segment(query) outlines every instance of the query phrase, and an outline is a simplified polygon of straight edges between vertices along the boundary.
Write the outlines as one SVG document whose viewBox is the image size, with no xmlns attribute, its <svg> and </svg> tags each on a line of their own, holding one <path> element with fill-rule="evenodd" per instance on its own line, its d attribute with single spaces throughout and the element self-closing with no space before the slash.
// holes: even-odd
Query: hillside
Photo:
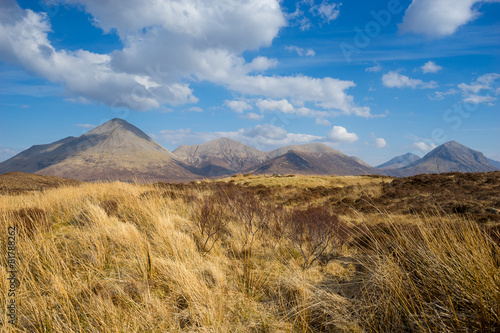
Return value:
<svg viewBox="0 0 500 333">
<path fill-rule="evenodd" d="M 133 181 L 193 179 L 199 177 L 190 171 L 191 169 L 172 153 L 157 143 L 138 128 L 121 119 L 112 119 L 106 123 L 76 138 L 63 140 L 53 144 L 44 146 L 42 150 L 36 146 L 31 148 L 30 152 L 23 152 L 0 164 L 0 170 L 7 172 L 23 170 L 33 172 L 38 174 L 56 176 L 90 181 L 97 180 L 112 180 Z"/>
<path fill-rule="evenodd" d="M 9 173 L 0 174 L 0 194 L 16 194 L 31 191 L 42 191 L 63 186 L 74 186 L 82 184 L 83 182 L 72 179 L 61 178 L 59 177 L 45 176 L 20 172 L 13 172 Z"/>
<path fill-rule="evenodd" d="M 409 153 L 395 157 L 392 159 L 378 166 L 376 166 L 376 168 L 381 169 L 396 169 L 405 167 L 421 159 L 420 158 L 420 157 L 412 153 Z"/>
<path fill-rule="evenodd" d="M 254 148 L 233 140 L 226 138 L 221 138 L 199 145 L 185 146 L 181 146 L 174 150 L 173 153 L 187 163 L 194 167 L 201 169 L 201 173 L 207 176 L 216 176 L 227 175 L 238 172 L 251 167 L 264 161 L 265 157 L 264 153 Z"/>
<path fill-rule="evenodd" d="M 310 175 L 314 174 L 321 175 L 352 175 L 375 174 L 378 172 L 376 169 L 362 165 L 346 155 L 337 151 L 333 152 L 308 152 L 302 151 L 290 150 L 283 155 L 273 158 L 253 168 L 248 170 L 248 172 L 260 174 L 301 174 Z"/>
<path fill-rule="evenodd" d="M 495 171 L 498 169 L 491 165 L 481 152 L 471 149 L 454 141 L 450 141 L 436 148 L 427 154 L 422 158 L 414 162 L 403 168 L 385 171 L 392 176 L 410 176 L 419 174 L 432 173 L 461 172 L 482 172 Z"/>
</svg>

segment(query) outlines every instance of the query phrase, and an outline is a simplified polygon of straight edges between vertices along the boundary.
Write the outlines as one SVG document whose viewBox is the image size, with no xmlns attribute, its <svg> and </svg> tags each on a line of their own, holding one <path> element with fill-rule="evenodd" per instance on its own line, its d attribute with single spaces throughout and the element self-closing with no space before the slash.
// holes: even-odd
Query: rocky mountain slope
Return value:
<svg viewBox="0 0 500 333">
<path fill-rule="evenodd" d="M 392 159 L 376 167 L 376 168 L 381 169 L 396 169 L 405 167 L 419 160 L 421 158 L 415 154 L 411 153 L 406 154 L 395 157 Z"/>
<path fill-rule="evenodd" d="M 117 180 L 128 181 L 193 179 L 200 177 L 191 172 L 192 168 L 184 163 L 176 156 L 153 140 L 138 128 L 121 119 L 113 119 L 77 138 L 67 138 L 52 144 L 41 146 L 35 146 L 0 164 L 0 172 L 20 171 L 84 180 Z"/>
<path fill-rule="evenodd" d="M 380 172 L 374 168 L 368 167 L 359 163 L 353 159 L 346 155 L 337 151 L 333 152 L 314 152 L 290 150 L 283 155 L 273 158 L 247 171 L 248 172 L 260 174 L 307 174 L 330 175 L 353 175 L 376 174 Z"/>
<path fill-rule="evenodd" d="M 174 150 L 173 153 L 187 163 L 194 167 L 201 169 L 201 173 L 207 176 L 216 176 L 227 175 L 242 171 L 262 162 L 266 159 L 266 154 L 252 147 L 243 144 L 237 141 L 222 137 L 200 145 L 181 146 Z"/>
<path fill-rule="evenodd" d="M 450 141 L 436 148 L 427 154 L 422 158 L 414 162 L 403 168 L 397 169 L 386 170 L 386 173 L 393 176 L 411 176 L 419 174 L 430 173 L 465 172 L 481 172 L 496 171 L 498 169 L 491 165 L 484 155 L 480 152 L 469 148 L 460 144 L 455 141 Z"/>
</svg>

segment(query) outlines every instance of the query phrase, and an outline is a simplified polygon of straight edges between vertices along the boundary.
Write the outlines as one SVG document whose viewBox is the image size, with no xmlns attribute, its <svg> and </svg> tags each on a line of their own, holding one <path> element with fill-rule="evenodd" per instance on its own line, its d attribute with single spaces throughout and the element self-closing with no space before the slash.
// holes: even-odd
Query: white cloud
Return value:
<svg viewBox="0 0 500 333">
<path fill-rule="evenodd" d="M 161 141 L 168 143 L 170 145 L 177 145 L 198 144 L 210 141 L 220 137 L 226 137 L 260 149 L 266 149 L 278 147 L 286 145 L 297 144 L 304 144 L 318 141 L 325 138 L 308 134 L 292 133 L 288 133 L 285 129 L 269 124 L 263 124 L 248 128 L 243 128 L 233 132 L 194 132 L 189 129 L 169 130 L 162 130 L 156 138 L 161 138 Z"/>
<path fill-rule="evenodd" d="M 490 93 L 494 93 L 496 96 L 499 88 L 495 86 L 496 84 L 496 80 L 500 79 L 500 74 L 494 73 L 489 73 L 483 75 L 479 77 L 470 84 L 461 83 L 457 86 L 462 91 L 463 102 L 474 104 L 478 104 L 485 103 L 491 105 L 494 100 L 497 98 L 487 94 Z M 484 95 L 478 95 L 482 90 Z"/>
<path fill-rule="evenodd" d="M 375 138 L 373 141 L 373 146 L 377 148 L 384 148 L 387 144 L 385 139 L 381 138 Z"/>
<path fill-rule="evenodd" d="M 90 129 L 97 127 L 95 126 L 97 125 L 89 124 L 76 124 L 74 125 L 81 128 Z"/>
<path fill-rule="evenodd" d="M 244 0 L 216 2 L 197 0 L 175 1 L 144 0 L 140 2 L 133 0 L 58 0 L 62 3 L 79 6 L 89 13 L 95 25 L 107 32 L 115 29 L 125 47 L 108 54 L 100 54 L 83 50 L 72 51 L 54 48 L 47 37 L 51 29 L 48 16 L 23 9 L 13 0 L 3 0 L 0 6 L 0 61 L 14 63 L 39 76 L 64 86 L 73 101 L 84 100 L 142 111 L 161 108 L 166 104 L 175 105 L 195 103 L 199 100 L 190 86 L 190 82 L 208 81 L 244 95 L 253 95 L 259 98 L 288 99 L 293 105 L 302 106 L 306 101 L 328 110 L 339 110 L 345 114 L 370 117 L 370 108 L 356 105 L 353 96 L 347 94 L 346 90 L 355 86 L 354 82 L 327 77 L 319 79 L 300 75 L 292 76 L 266 76 L 261 73 L 277 65 L 277 60 L 259 56 L 248 62 L 242 55 L 246 50 L 253 50 L 270 45 L 282 27 L 287 24 L 278 0 Z M 330 5 L 324 2 L 316 8 L 316 13 L 331 21 L 337 14 L 339 4 Z M 314 50 L 304 50 L 305 55 L 313 56 Z"/>
<path fill-rule="evenodd" d="M 256 102 L 256 106 L 263 112 L 277 111 L 286 114 L 292 114 L 300 116 L 309 117 L 327 117 L 337 115 L 335 112 L 329 111 L 321 111 L 315 110 L 305 107 L 296 107 L 290 103 L 287 99 L 277 100 L 269 99 L 263 100 L 261 99 Z"/>
<path fill-rule="evenodd" d="M 469 85 L 468 85 L 464 83 L 459 84 L 458 86 L 462 91 L 464 93 L 477 93 L 481 91 L 482 90 L 490 90 L 493 88 L 492 85 L 496 80 L 500 78 L 500 74 L 494 73 L 489 73 L 483 75 L 479 77 Z"/>
<path fill-rule="evenodd" d="M 495 101 L 496 99 L 495 97 L 489 96 L 482 96 L 474 94 L 471 94 L 464 98 L 463 101 L 467 103 L 476 104 L 486 103 L 490 105 L 494 105 L 491 102 Z"/>
<path fill-rule="evenodd" d="M 237 113 L 242 113 L 247 110 L 251 110 L 252 108 L 252 106 L 247 103 L 247 102 L 239 100 L 226 100 L 224 103 L 225 105 L 233 111 Z"/>
<path fill-rule="evenodd" d="M 429 151 L 432 150 L 437 147 L 434 143 L 432 143 L 428 144 L 424 142 L 415 142 L 412 146 L 412 148 L 425 152 L 425 151 Z"/>
<path fill-rule="evenodd" d="M 274 100 L 268 99 L 266 100 L 261 100 L 257 101 L 256 106 L 260 109 L 264 111 L 279 111 L 283 113 L 294 113 L 295 109 L 292 104 L 290 104 L 286 99 L 278 100 Z"/>
<path fill-rule="evenodd" d="M 327 126 L 331 126 L 331 122 L 326 119 L 322 118 L 317 118 L 315 122 L 316 122 L 317 125 Z"/>
<path fill-rule="evenodd" d="M 432 61 L 428 61 L 421 67 L 420 67 L 424 74 L 425 73 L 435 73 L 441 70 L 443 68 Z"/>
<path fill-rule="evenodd" d="M 382 66 L 379 64 L 377 64 L 371 67 L 368 67 L 364 70 L 367 72 L 380 72 L 382 70 Z"/>
<path fill-rule="evenodd" d="M 419 79 L 413 79 L 399 73 L 395 71 L 390 71 L 382 76 L 382 81 L 385 86 L 391 88 L 403 88 L 408 87 L 413 89 L 418 88 L 425 89 L 434 88 L 438 85 L 435 81 L 425 82 Z"/>
<path fill-rule="evenodd" d="M 327 137 L 330 141 L 338 143 L 339 142 L 346 142 L 351 143 L 356 141 L 359 139 L 357 135 L 355 133 L 351 133 L 347 132 L 346 128 L 345 128 L 341 126 L 335 126 L 327 133 Z"/>
<path fill-rule="evenodd" d="M 196 107 L 191 107 L 187 109 L 187 111 L 194 112 L 203 112 L 203 109 L 199 107 L 194 106 Z"/>
<path fill-rule="evenodd" d="M 300 56 L 315 56 L 315 54 L 316 54 L 314 50 L 310 48 L 306 49 L 292 45 L 290 46 L 285 46 L 285 49 L 291 52 L 295 52 Z"/>
<path fill-rule="evenodd" d="M 314 50 L 310 48 L 308 48 L 305 55 L 308 56 L 315 56 L 316 54 Z"/>
<path fill-rule="evenodd" d="M 63 84 L 69 92 L 81 98 L 88 99 L 112 106 L 143 110 L 159 107 L 161 103 L 180 104 L 198 101 L 187 84 L 179 82 L 165 82 L 160 86 L 153 80 L 137 74 L 124 71 L 118 71 L 112 67 L 112 56 L 94 53 L 83 50 L 70 51 L 64 50 L 56 50 L 50 43 L 47 34 L 51 29 L 47 16 L 28 10 L 24 10 L 11 0 L 5 0 L 0 11 L 0 60 L 15 63 L 22 66 L 27 70 L 54 82 Z"/>
<path fill-rule="evenodd" d="M 261 95 L 276 99 L 290 99 L 291 103 L 301 105 L 307 102 L 312 102 L 316 105 L 322 108 L 339 110 L 348 115 L 353 114 L 358 116 L 367 117 L 371 116 L 369 107 L 360 107 L 355 104 L 353 96 L 348 95 L 345 90 L 350 88 L 356 86 L 354 82 L 340 80 L 328 77 L 319 79 L 301 75 L 293 76 L 268 76 L 256 75 L 243 77 L 230 83 L 231 88 L 241 93 L 255 95 Z"/>
<path fill-rule="evenodd" d="M 446 97 L 444 96 L 453 95 L 454 95 L 458 93 L 459 92 L 455 89 L 450 89 L 448 90 L 443 92 L 439 91 L 435 91 L 434 94 L 434 96 L 429 96 L 430 99 L 437 100 L 442 100 Z"/>
<path fill-rule="evenodd" d="M 99 54 L 82 50 L 71 51 L 55 49 L 46 36 L 51 29 L 48 17 L 43 14 L 21 9 L 14 0 L 4 0 L 1 5 L 0 18 L 0 60 L 15 63 L 34 73 L 51 81 L 62 84 L 71 94 L 116 107 L 125 107 L 138 110 L 156 108 L 165 103 L 174 105 L 198 102 L 185 80 L 193 78 L 219 80 L 227 78 L 228 74 L 245 75 L 253 71 L 262 71 L 276 64 L 275 60 L 258 57 L 248 63 L 239 55 L 242 51 L 268 45 L 286 23 L 277 1 L 257 0 L 228 2 L 217 5 L 199 0 L 177 1 L 153 1 L 111 0 L 102 2 L 93 0 L 61 0 L 67 4 L 80 5 L 92 15 L 95 24 L 106 32 L 116 29 L 125 47 L 110 54 Z"/>
<path fill-rule="evenodd" d="M 255 113 L 253 112 L 251 112 L 241 116 L 241 118 L 252 120 L 260 120 L 264 118 L 264 115 Z"/>
<path fill-rule="evenodd" d="M 313 6 L 310 11 L 314 14 L 318 15 L 322 18 L 328 23 L 333 20 L 337 19 L 340 13 L 339 7 L 341 6 L 341 3 L 335 3 L 329 4 L 325 1 L 323 1 L 320 5 L 316 6 Z"/>
<path fill-rule="evenodd" d="M 473 5 L 484 2 L 492 2 L 494 1 L 474 0 L 413 0 L 405 13 L 402 23 L 398 24 L 401 32 L 412 32 L 438 38 L 450 35 L 456 32 L 459 27 L 477 18 L 480 14 Z"/>
</svg>

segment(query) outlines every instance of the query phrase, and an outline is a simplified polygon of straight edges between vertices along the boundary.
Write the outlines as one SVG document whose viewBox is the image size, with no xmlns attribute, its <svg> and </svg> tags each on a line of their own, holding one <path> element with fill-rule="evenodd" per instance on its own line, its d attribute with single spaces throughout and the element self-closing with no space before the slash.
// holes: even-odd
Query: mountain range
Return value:
<svg viewBox="0 0 500 333">
<path fill-rule="evenodd" d="M 385 170 L 388 175 L 401 177 L 427 173 L 464 172 L 472 172 L 470 173 L 481 172 L 495 171 L 499 169 L 492 165 L 484 155 L 480 152 L 469 148 L 454 141 L 450 141 L 439 146 L 427 154 L 422 158 L 417 160 L 402 168 Z"/>
<path fill-rule="evenodd" d="M 185 181 L 210 177 L 220 177 L 238 173 L 273 174 L 361 175 L 374 174 L 397 176 L 407 176 L 423 173 L 439 173 L 455 171 L 464 172 L 480 172 L 499 170 L 493 163 L 500 163 L 488 159 L 481 153 L 453 141 L 448 142 L 434 149 L 422 158 L 410 153 L 396 157 L 375 168 L 356 157 L 350 157 L 322 143 L 286 146 L 267 152 L 261 151 L 231 139 L 221 138 L 199 145 L 181 146 L 171 152 L 159 144 L 138 128 L 122 119 L 115 118 L 78 137 L 68 137 L 50 144 L 33 146 L 8 160 L 0 163 L 0 174 L 17 171 L 89 181 L 103 180 L 108 181 Z"/>
<path fill-rule="evenodd" d="M 192 167 L 186 164 L 178 157 L 160 145 L 139 129 L 124 120 L 116 118 L 76 138 L 71 137 L 46 145 L 34 146 L 6 161 L 0 164 L 0 174 L 8 172 L 18 171 L 90 181 L 99 180 L 120 180 L 124 181 L 147 180 L 194 179 L 200 177 L 191 172 Z"/>
</svg>

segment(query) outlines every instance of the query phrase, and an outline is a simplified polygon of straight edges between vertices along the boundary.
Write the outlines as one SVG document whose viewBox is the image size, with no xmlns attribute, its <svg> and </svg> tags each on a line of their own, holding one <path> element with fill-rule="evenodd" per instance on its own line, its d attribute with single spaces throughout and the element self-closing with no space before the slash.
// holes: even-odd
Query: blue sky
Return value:
<svg viewBox="0 0 500 333">
<path fill-rule="evenodd" d="M 376 166 L 397 155 L 410 152 L 422 155 L 446 141 L 455 140 L 500 161 L 500 113 L 498 100 L 500 92 L 500 1 L 454 0 L 325 1 L 319 0 L 289 1 L 259 0 L 180 1 L 158 0 L 1 0 L 0 5 L 0 162 L 33 145 L 53 142 L 68 136 L 77 136 L 112 118 L 120 117 L 137 126 L 171 151 L 181 144 L 200 144 L 224 135 L 265 151 L 288 144 L 323 142 L 349 155 L 355 155 Z"/>
</svg>

